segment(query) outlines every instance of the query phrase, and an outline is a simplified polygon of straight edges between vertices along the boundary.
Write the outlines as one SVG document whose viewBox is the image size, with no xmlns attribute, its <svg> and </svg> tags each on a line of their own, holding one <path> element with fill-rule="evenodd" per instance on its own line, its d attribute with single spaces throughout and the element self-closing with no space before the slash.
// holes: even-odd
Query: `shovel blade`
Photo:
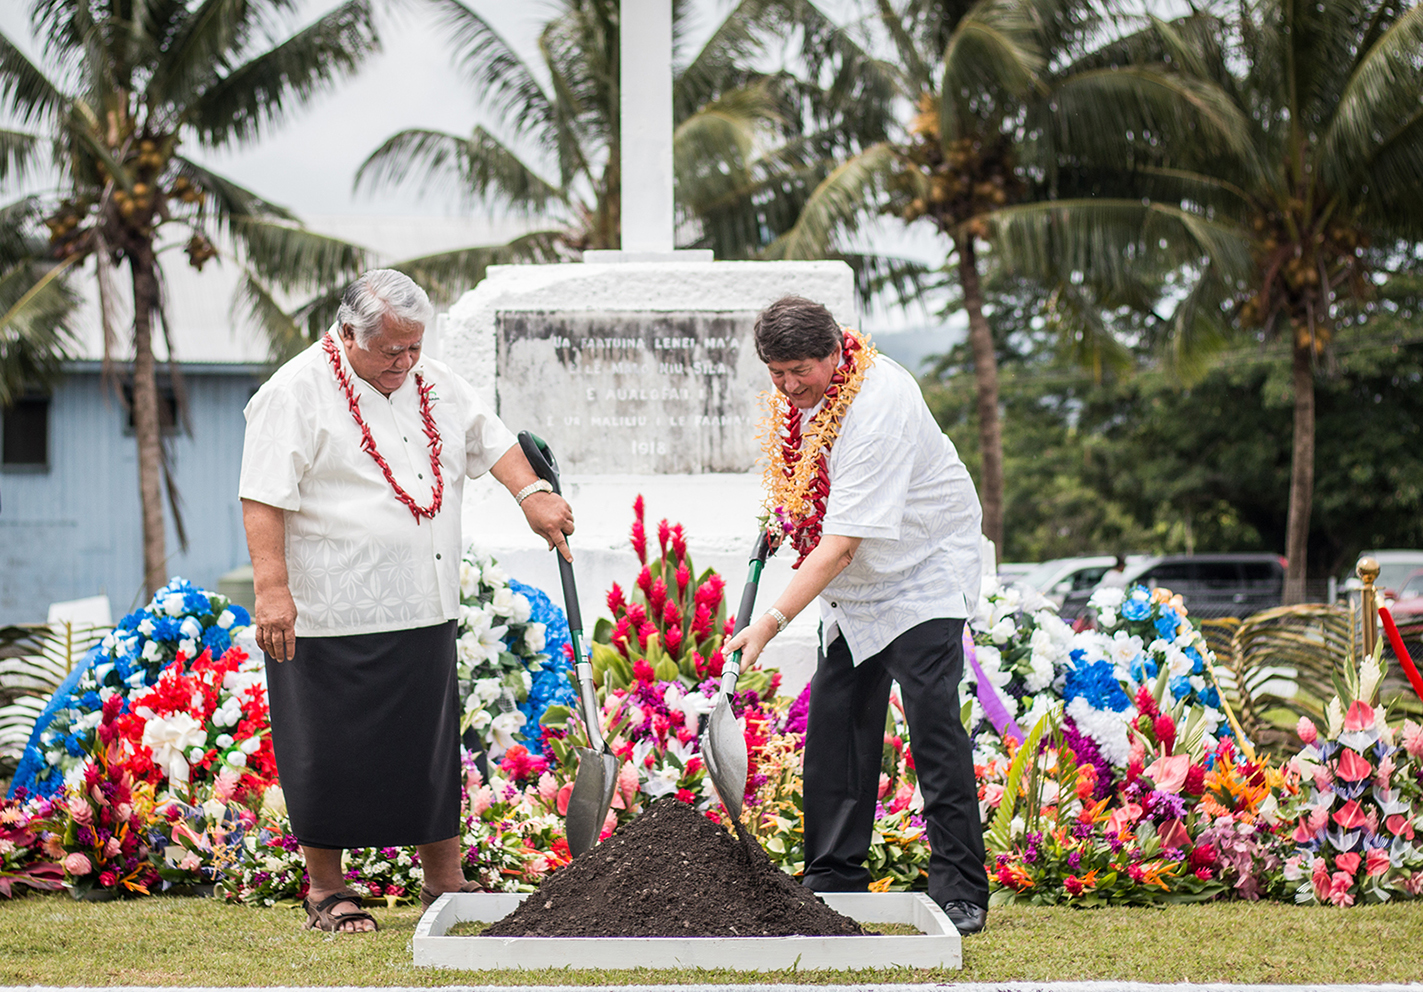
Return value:
<svg viewBox="0 0 1423 992">
<path fill-rule="evenodd" d="M 575 858 L 594 846 L 598 842 L 617 784 L 619 759 L 610 753 L 595 751 L 589 748 L 577 747 L 578 769 L 568 805 L 565 828 L 570 852 Z"/>
<path fill-rule="evenodd" d="M 702 742 L 703 758 L 718 796 L 735 823 L 740 822 L 747 778 L 748 758 L 744 734 L 733 713 L 727 697 L 722 693 L 708 721 Z"/>
</svg>

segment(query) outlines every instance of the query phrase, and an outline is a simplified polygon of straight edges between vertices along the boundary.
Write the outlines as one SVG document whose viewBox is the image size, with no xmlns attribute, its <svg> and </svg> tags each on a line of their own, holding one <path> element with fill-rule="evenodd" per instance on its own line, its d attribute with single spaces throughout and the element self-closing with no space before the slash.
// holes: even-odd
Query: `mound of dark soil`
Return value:
<svg viewBox="0 0 1423 992">
<path fill-rule="evenodd" d="M 483 931 L 483 936 L 628 937 L 837 936 L 864 934 L 857 922 L 836 912 L 771 863 L 759 845 L 740 842 L 688 804 L 667 796 L 576 860 L 553 873 L 516 911 Z"/>
</svg>

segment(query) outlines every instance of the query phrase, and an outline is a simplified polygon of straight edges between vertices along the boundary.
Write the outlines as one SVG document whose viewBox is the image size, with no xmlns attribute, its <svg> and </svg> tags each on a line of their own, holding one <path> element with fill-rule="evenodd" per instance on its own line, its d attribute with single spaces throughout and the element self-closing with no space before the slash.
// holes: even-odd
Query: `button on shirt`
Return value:
<svg viewBox="0 0 1423 992">
<path fill-rule="evenodd" d="M 863 539 L 850 565 L 828 584 L 820 598 L 826 644 L 843 633 L 855 665 L 878 653 L 900 635 L 928 619 L 970 617 L 979 593 L 981 508 L 971 477 L 951 442 L 935 422 L 912 375 L 896 363 L 880 354 L 866 374 L 827 458 L 830 484 L 822 533 Z M 816 411 L 802 411 L 803 420 Z"/>
<path fill-rule="evenodd" d="M 516 443 L 515 438 L 467 382 L 442 363 L 423 356 L 401 386 L 388 397 L 354 374 L 336 337 L 339 355 L 374 441 L 397 483 L 422 508 L 431 505 L 434 481 L 414 373 L 432 386 L 430 409 L 444 447 L 439 460 L 445 485 L 441 509 L 434 517 L 417 519 L 398 498 L 374 458 L 360 447 L 362 437 L 325 351 L 318 343 L 284 365 L 254 395 L 245 409 L 246 426 L 239 496 L 283 509 L 289 586 L 297 608 L 296 636 L 338 636 L 416 628 L 459 618 L 462 482 L 485 473 Z"/>
</svg>

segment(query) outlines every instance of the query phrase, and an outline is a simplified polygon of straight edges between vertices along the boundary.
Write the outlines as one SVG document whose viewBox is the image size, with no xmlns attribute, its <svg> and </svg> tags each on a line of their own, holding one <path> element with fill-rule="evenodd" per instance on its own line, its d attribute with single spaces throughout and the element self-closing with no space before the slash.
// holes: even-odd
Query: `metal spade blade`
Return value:
<svg viewBox="0 0 1423 992">
<path fill-rule="evenodd" d="M 710 717 L 702 741 L 702 752 L 707 769 L 718 796 L 735 824 L 740 822 L 748 768 L 748 755 L 743 730 L 733 713 L 727 694 L 721 693 Z"/>
<path fill-rule="evenodd" d="M 606 819 L 617 784 L 619 761 L 613 754 L 584 747 L 575 747 L 579 764 L 566 815 L 566 836 L 571 854 L 576 857 L 593 847 L 597 842 Z"/>
<path fill-rule="evenodd" d="M 583 653 L 581 616 L 571 564 L 559 554 L 558 561 L 565 606 L 579 687 L 580 712 L 588 734 L 589 747 L 575 747 L 579 763 L 566 815 L 565 832 L 571 855 L 576 857 L 593 847 L 598 841 L 616 789 L 620 762 L 611 752 L 603 737 L 592 668 Z M 527 431 L 522 431 L 518 437 L 523 452 L 536 473 L 551 484 L 555 493 L 561 493 L 555 459 L 547 444 Z"/>
<path fill-rule="evenodd" d="M 744 734 L 731 708 L 730 699 L 739 676 L 741 655 L 738 651 L 725 661 L 720 689 L 701 741 L 701 753 L 718 796 L 740 832 L 740 821 L 747 778 L 748 758 Z M 761 532 L 749 563 L 749 576 L 742 595 L 733 634 L 738 633 L 749 624 L 754 607 L 760 575 L 770 551 L 768 534 Z"/>
</svg>

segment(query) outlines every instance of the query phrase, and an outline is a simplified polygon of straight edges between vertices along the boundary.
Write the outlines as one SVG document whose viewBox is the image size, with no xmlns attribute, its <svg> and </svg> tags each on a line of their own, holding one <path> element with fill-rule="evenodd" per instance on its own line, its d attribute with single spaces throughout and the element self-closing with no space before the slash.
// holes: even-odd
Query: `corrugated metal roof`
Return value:
<svg viewBox="0 0 1423 992">
<path fill-rule="evenodd" d="M 176 359 L 182 362 L 251 364 L 267 362 L 270 352 L 263 332 L 249 321 L 235 319 L 231 306 L 241 273 L 229 250 L 206 264 L 200 273 L 189 265 L 180 241 L 162 246 L 159 256 L 166 290 L 167 315 Z M 532 228 L 525 222 L 467 218 L 372 216 L 316 216 L 305 221 L 309 229 L 348 240 L 373 250 L 383 264 L 421 255 L 468 246 L 502 243 Z M 75 322 L 78 336 L 75 360 L 101 360 L 103 345 L 95 267 L 92 260 L 74 282 L 84 298 Z M 132 298 L 126 266 L 114 272 L 117 346 L 114 357 L 121 360 L 132 355 Z M 167 360 L 169 354 L 160 336 L 155 336 L 154 348 L 159 360 Z"/>
</svg>

